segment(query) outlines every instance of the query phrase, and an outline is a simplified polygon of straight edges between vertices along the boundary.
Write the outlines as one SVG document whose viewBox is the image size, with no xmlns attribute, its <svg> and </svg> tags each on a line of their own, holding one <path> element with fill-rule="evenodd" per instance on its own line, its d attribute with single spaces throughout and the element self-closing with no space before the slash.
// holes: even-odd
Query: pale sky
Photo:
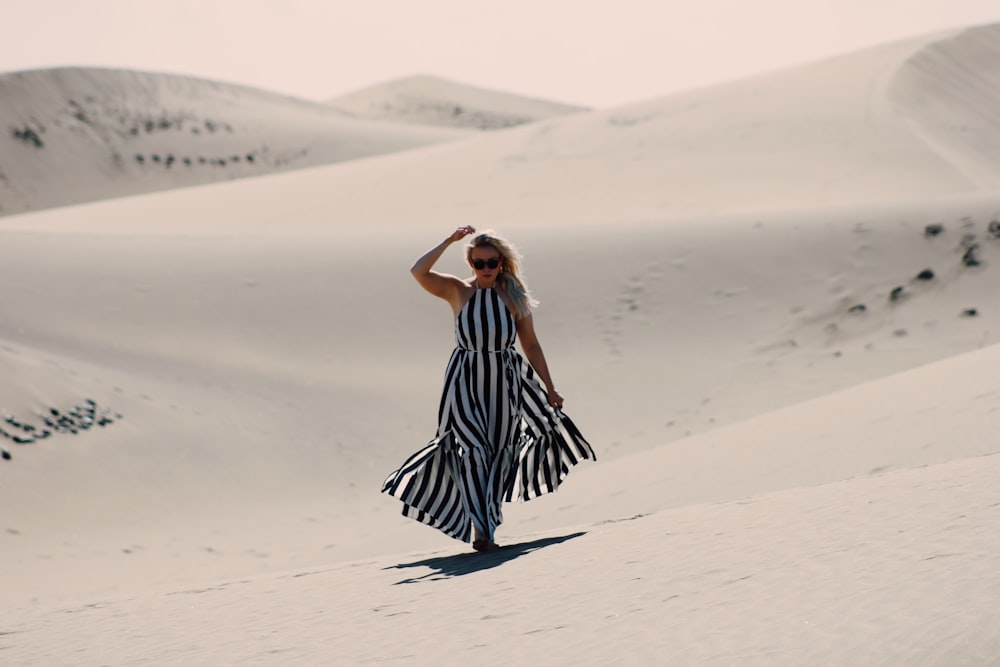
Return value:
<svg viewBox="0 0 1000 667">
<path fill-rule="evenodd" d="M 995 0 L 5 0 L 0 19 L 0 72 L 68 65 L 116 67 L 177 73 L 239 83 L 318 101 L 401 76 L 424 73 L 509 92 L 604 108 L 805 62 L 875 44 L 942 29 L 1000 21 L 1000 2 Z"/>
</svg>

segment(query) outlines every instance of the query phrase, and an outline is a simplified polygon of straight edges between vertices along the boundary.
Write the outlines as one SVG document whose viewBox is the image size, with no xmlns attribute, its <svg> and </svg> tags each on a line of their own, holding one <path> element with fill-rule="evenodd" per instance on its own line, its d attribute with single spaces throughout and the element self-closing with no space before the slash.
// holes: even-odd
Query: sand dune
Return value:
<svg viewBox="0 0 1000 667">
<path fill-rule="evenodd" d="M 0 140 L 0 211 L 1 215 L 272 173 L 407 149 L 461 137 L 460 133 L 359 120 L 322 105 L 246 87 L 188 77 L 134 71 L 71 68 L 0 74 L 0 122 L 6 130 Z"/>
<path fill-rule="evenodd" d="M 488 130 L 503 129 L 544 119 L 584 111 L 582 107 L 535 99 L 458 83 L 427 75 L 402 78 L 337 97 L 328 101 L 329 105 L 364 118 L 384 120 L 421 125 Z"/>
<path fill-rule="evenodd" d="M 773 75 L 609 111 L 582 113 L 406 152 L 246 180 L 11 216 L 0 221 L 0 374 L 0 410 L 22 424 L 90 401 L 123 417 L 111 424 L 24 445 L 0 438 L 11 459 L 0 462 L 0 655 L 15 664 L 124 663 L 144 658 L 159 663 L 468 661 L 476 649 L 509 661 L 543 653 L 557 664 L 616 661 L 739 664 L 982 664 L 998 654 L 996 478 L 1000 317 L 995 296 L 1000 255 L 1000 192 L 993 184 L 991 79 L 996 25 L 924 37 Z M 511 547 L 491 560 L 465 556 L 466 547 L 399 516 L 399 503 L 376 492 L 385 474 L 430 438 L 452 335 L 449 310 L 414 284 L 406 268 L 458 222 L 498 226 L 523 248 L 528 280 L 541 301 L 535 324 L 570 413 L 598 451 L 600 464 L 576 469 L 558 494 L 508 509 L 497 539 Z M 456 248 L 438 266 L 465 274 Z M 427 617 L 456 629 L 444 638 L 428 630 Z"/>
<path fill-rule="evenodd" d="M 990 160 L 996 124 L 989 117 L 980 123 L 974 150 L 968 142 L 929 140 L 927 132 L 914 124 L 911 98 L 923 105 L 968 106 L 967 114 L 995 113 L 974 91 L 986 87 L 1000 60 L 995 48 L 975 46 L 994 43 L 1000 26 L 988 26 L 912 39 L 753 79 L 624 107 L 541 121 L 528 126 L 403 153 L 313 169 L 292 178 L 228 184 L 226 188 L 172 192 L 147 202 L 117 202 L 109 208 L 86 209 L 65 217 L 58 214 L 22 217 L 12 223 L 21 229 L 85 229 L 89 231 L 152 232 L 169 227 L 175 232 L 339 233 L 346 228 L 375 224 L 393 230 L 472 223 L 508 229 L 752 214 L 856 205 L 886 205 L 993 192 L 983 188 L 1000 159 Z M 966 74 L 954 80 L 959 95 L 930 79 L 923 88 L 911 79 L 922 58 L 946 41 Z M 242 202 L 238 216 L 209 217 L 219 200 Z M 969 176 L 972 163 L 980 165 L 974 178 Z"/>
</svg>

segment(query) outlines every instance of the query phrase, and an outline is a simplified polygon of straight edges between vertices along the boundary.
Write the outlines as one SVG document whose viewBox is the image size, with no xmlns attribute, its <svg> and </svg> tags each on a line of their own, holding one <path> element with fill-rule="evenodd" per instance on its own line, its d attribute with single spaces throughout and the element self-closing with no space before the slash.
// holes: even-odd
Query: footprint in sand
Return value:
<svg viewBox="0 0 1000 667">
<path fill-rule="evenodd" d="M 622 344 L 625 322 L 638 316 L 643 319 L 642 310 L 647 297 L 646 288 L 647 283 L 658 283 L 662 277 L 663 271 L 661 266 L 654 264 L 644 269 L 640 275 L 632 278 L 619 290 L 618 294 L 607 315 L 600 314 L 596 316 L 597 321 L 603 324 L 602 332 L 604 341 L 616 364 L 623 354 Z"/>
</svg>

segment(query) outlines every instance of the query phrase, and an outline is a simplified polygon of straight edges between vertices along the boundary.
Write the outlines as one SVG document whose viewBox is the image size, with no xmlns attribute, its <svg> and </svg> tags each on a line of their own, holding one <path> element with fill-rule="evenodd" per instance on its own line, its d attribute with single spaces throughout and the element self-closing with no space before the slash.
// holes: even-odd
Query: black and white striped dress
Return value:
<svg viewBox="0 0 1000 667">
<path fill-rule="evenodd" d="M 459 313 L 456 323 L 457 345 L 447 365 L 436 437 L 387 477 L 381 490 L 403 501 L 403 515 L 429 525 L 458 540 L 469 542 L 473 523 L 492 540 L 495 528 L 502 523 L 501 501 L 517 498 L 525 501 L 556 490 L 572 466 L 584 459 L 596 459 L 592 448 L 566 414 L 552 409 L 531 365 L 515 350 L 516 333 L 515 319 L 495 289 L 478 289 Z"/>
</svg>

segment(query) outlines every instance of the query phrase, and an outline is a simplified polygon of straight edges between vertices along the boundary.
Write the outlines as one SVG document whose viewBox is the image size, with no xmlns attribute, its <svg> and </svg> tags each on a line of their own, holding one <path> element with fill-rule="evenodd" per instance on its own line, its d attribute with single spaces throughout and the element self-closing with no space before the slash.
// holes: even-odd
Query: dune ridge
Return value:
<svg viewBox="0 0 1000 667">
<path fill-rule="evenodd" d="M 970 29 L 950 38 L 943 39 L 927 46 L 907 60 L 894 77 L 889 90 L 891 99 L 899 110 L 910 120 L 912 129 L 925 141 L 958 168 L 970 181 L 983 190 L 997 189 L 1000 185 L 1000 177 L 996 166 L 1000 161 L 1000 66 L 1000 23 Z"/>
<path fill-rule="evenodd" d="M 328 105 L 363 118 L 385 120 L 422 125 L 483 130 L 504 129 L 548 118 L 586 111 L 583 107 L 526 97 L 459 83 L 433 76 L 421 75 L 398 79 L 336 97 L 326 101 Z"/>
</svg>

